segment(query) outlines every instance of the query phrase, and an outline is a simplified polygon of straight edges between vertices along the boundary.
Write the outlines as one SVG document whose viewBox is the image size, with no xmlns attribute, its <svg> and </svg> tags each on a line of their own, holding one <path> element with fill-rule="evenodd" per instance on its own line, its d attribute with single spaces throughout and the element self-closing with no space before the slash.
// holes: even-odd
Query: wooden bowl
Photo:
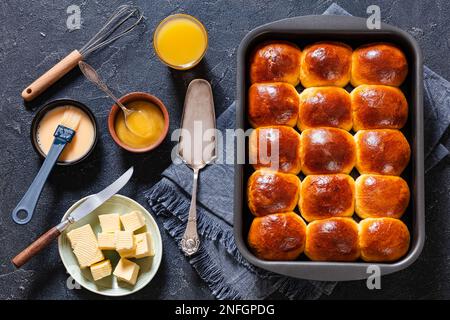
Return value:
<svg viewBox="0 0 450 320">
<path fill-rule="evenodd" d="M 134 148 L 122 142 L 117 135 L 115 129 L 115 124 L 116 116 L 122 111 L 118 105 L 114 104 L 111 109 L 108 118 L 108 128 L 111 136 L 117 145 L 128 151 L 135 153 L 142 153 L 150 151 L 154 149 L 160 145 L 166 136 L 168 131 L 169 123 L 169 115 L 165 106 L 161 100 L 154 96 L 150 94 L 142 92 L 131 92 L 121 97 L 119 101 L 126 106 L 126 104 L 135 101 L 147 101 L 159 107 L 163 115 L 165 124 L 164 123 L 164 128 L 158 140 L 154 143 L 144 148 Z"/>
</svg>

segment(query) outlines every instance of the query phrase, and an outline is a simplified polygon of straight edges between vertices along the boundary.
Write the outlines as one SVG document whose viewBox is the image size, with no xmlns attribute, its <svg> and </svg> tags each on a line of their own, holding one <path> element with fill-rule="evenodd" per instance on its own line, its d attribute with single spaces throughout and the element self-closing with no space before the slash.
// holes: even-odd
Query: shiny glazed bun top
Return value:
<svg viewBox="0 0 450 320">
<path fill-rule="evenodd" d="M 297 204 L 301 186 L 300 180 L 296 175 L 270 171 L 256 170 L 250 177 L 248 181 L 247 190 L 248 205 L 252 213 L 256 216 L 263 216 L 269 214 L 283 212 L 293 211 Z"/>
<path fill-rule="evenodd" d="M 286 41 L 272 41 L 270 42 L 262 43 L 256 47 L 250 59 L 250 83 L 265 82 L 286 82 L 295 86 L 300 82 L 300 68 L 301 50 L 296 45 Z"/>
<path fill-rule="evenodd" d="M 344 87 L 350 82 L 352 48 L 347 45 L 339 42 L 319 42 L 305 47 L 302 53 L 300 80 L 302 84 L 305 88 L 317 86 L 333 86 Z"/>
<path fill-rule="evenodd" d="M 314 87 L 303 90 L 300 95 L 300 103 L 298 123 L 298 127 L 301 131 L 312 128 L 323 127 L 334 127 L 349 131 L 352 127 L 352 110 L 350 96 L 346 90 L 338 87 Z"/>
<path fill-rule="evenodd" d="M 254 219 L 251 225 L 248 236 L 248 242 L 251 249 L 256 256 L 262 259 L 269 260 L 295 260 L 303 251 L 305 246 L 306 232 L 306 224 L 303 219 L 293 212 L 272 214 L 262 217 L 258 217 Z"/>
<path fill-rule="evenodd" d="M 349 173 L 354 166 L 356 157 L 355 152 L 355 143 L 352 135 L 346 131 L 335 128 L 317 128 L 313 129 L 308 129 L 302 132 L 301 139 L 302 149 L 301 147 L 302 169 L 306 175 L 315 174 Z"/>
<path fill-rule="evenodd" d="M 361 257 L 364 261 L 373 262 L 387 262 L 397 260 L 406 254 L 408 250 L 410 242 L 410 234 L 406 225 L 400 220 L 392 218 L 369 218 L 362 220 L 359 224 L 360 229 L 359 238 L 359 243 L 361 251 Z"/>
<path fill-rule="evenodd" d="M 269 126 L 267 127 L 260 127 L 252 131 L 249 140 L 249 160 L 255 169 L 269 169 L 274 171 L 278 171 L 286 173 L 298 174 L 301 169 L 300 149 L 301 143 L 300 134 L 291 127 L 283 126 Z"/>
<path fill-rule="evenodd" d="M 296 125 L 298 117 L 299 105 L 299 96 L 295 88 L 291 84 L 280 82 L 273 83 L 255 83 L 250 87 L 248 95 L 248 118 L 250 123 L 254 128 L 262 126 L 275 125 L 285 125 L 293 127 Z"/>
<path fill-rule="evenodd" d="M 395 45 L 387 43 L 374 43 L 361 46 L 354 51 L 352 55 L 352 63 L 351 82 L 354 87 L 356 87 L 362 84 L 374 84 L 396 86 L 400 86 L 404 81 L 408 72 L 408 64 L 405 54 Z"/>
<path fill-rule="evenodd" d="M 409 162 L 411 152 L 409 144 L 405 137 L 399 130 L 385 129 L 378 129 L 374 130 L 360 130 L 355 135 L 357 160 L 356 161 L 356 167 L 361 174 L 377 174 L 399 176 L 406 167 Z"/>
<path fill-rule="evenodd" d="M 401 129 L 406 123 L 408 115 L 408 103 L 402 91 L 395 87 L 380 85 L 360 85 L 351 92 L 351 103 L 353 111 L 353 127 L 354 131 L 365 129 Z"/>
</svg>

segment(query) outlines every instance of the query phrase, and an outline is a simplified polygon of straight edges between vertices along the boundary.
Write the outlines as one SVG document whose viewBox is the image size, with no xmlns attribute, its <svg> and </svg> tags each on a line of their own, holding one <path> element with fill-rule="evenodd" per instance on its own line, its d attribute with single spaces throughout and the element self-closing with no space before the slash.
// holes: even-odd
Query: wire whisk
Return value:
<svg viewBox="0 0 450 320">
<path fill-rule="evenodd" d="M 111 43 L 132 31 L 140 23 L 143 18 L 143 15 L 139 7 L 130 5 L 123 5 L 118 7 L 111 17 L 107 21 L 103 27 L 82 47 L 79 51 L 84 57 L 96 50 Z M 127 26 L 127 23 L 134 19 L 136 20 L 132 24 Z M 116 30 L 117 34 L 113 35 Z M 123 30 L 119 30 L 122 26 Z"/>
<path fill-rule="evenodd" d="M 139 23 L 143 20 L 143 15 L 139 7 L 132 5 L 120 5 L 114 12 L 106 22 L 104 26 L 80 49 L 73 51 L 30 85 L 22 91 L 22 96 L 25 101 L 30 101 L 39 95 L 77 65 L 79 61 L 83 60 L 86 56 L 99 49 L 113 42 L 129 33 L 136 28 Z"/>
</svg>

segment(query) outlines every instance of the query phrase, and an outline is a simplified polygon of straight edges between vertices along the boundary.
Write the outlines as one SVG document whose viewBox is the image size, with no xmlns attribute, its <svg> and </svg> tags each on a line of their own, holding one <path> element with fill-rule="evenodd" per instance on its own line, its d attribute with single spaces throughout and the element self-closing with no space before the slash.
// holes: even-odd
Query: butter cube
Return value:
<svg viewBox="0 0 450 320">
<path fill-rule="evenodd" d="M 134 231 L 139 229 L 145 225 L 145 219 L 142 213 L 141 212 L 136 210 L 131 212 L 127 214 L 121 215 L 120 218 L 125 230 L 133 232 Z"/>
<path fill-rule="evenodd" d="M 78 261 L 81 268 L 89 267 L 90 266 L 97 262 L 104 260 L 104 257 L 101 250 L 98 248 L 97 241 L 92 241 L 92 239 L 82 238 L 77 242 L 74 251 L 74 253 Z"/>
<path fill-rule="evenodd" d="M 153 243 L 150 232 L 146 232 L 144 233 L 138 234 L 134 236 L 136 247 L 134 257 L 137 258 L 141 258 L 150 256 L 154 256 L 154 248 Z"/>
<path fill-rule="evenodd" d="M 118 263 L 113 273 L 119 280 L 124 281 L 132 285 L 135 285 L 139 271 L 140 267 L 135 263 L 125 258 L 121 258 Z"/>
<path fill-rule="evenodd" d="M 98 234 L 98 245 L 99 249 L 104 250 L 115 250 L 116 248 L 116 244 L 115 233 L 107 232 L 103 232 Z"/>
<path fill-rule="evenodd" d="M 83 226 L 75 229 L 74 229 L 67 233 L 67 236 L 71 244 L 73 250 L 76 246 L 80 239 L 84 239 L 84 241 L 89 242 L 93 242 L 97 243 L 97 240 L 90 224 L 87 224 Z"/>
<path fill-rule="evenodd" d="M 111 232 L 120 231 L 121 229 L 120 218 L 119 214 L 103 214 L 105 215 L 100 215 L 98 216 L 100 223 L 102 231 L 103 232 Z"/>
<path fill-rule="evenodd" d="M 122 250 L 131 250 L 135 248 L 134 241 L 133 232 L 131 231 L 118 231 L 115 233 L 116 249 L 117 251 Z"/>
<path fill-rule="evenodd" d="M 90 267 L 90 268 L 94 281 L 96 281 L 111 275 L 112 271 L 112 268 L 110 260 L 105 260 L 94 264 Z"/>
</svg>

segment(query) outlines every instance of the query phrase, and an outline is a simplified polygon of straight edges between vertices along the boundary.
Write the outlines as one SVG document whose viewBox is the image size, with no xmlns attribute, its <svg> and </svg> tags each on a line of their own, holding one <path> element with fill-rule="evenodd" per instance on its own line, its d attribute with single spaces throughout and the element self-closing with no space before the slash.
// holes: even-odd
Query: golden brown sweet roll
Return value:
<svg viewBox="0 0 450 320">
<path fill-rule="evenodd" d="M 371 262 L 389 262 L 397 260 L 406 254 L 409 248 L 410 238 L 410 234 L 407 227 L 402 221 L 397 219 L 384 217 L 385 218 L 368 218 L 360 221 L 359 225 L 360 229 L 359 234 L 359 245 L 361 249 L 361 257 L 364 261 Z"/>
<path fill-rule="evenodd" d="M 250 123 L 254 128 L 263 126 L 274 125 L 285 125 L 293 127 L 296 125 L 298 116 L 299 104 L 299 96 L 294 86 L 287 83 L 279 82 L 273 83 L 255 83 L 250 87 L 248 95 L 248 118 Z"/>
<path fill-rule="evenodd" d="M 253 215 L 258 216 L 262 216 L 275 213 L 293 211 L 298 203 L 301 185 L 300 179 L 295 175 L 269 171 L 257 170 L 250 177 L 248 181 L 247 189 L 248 205 Z"/>
<path fill-rule="evenodd" d="M 353 127 L 354 131 L 365 129 L 401 129 L 406 123 L 408 115 L 408 103 L 402 91 L 395 87 L 380 85 L 360 85 L 350 93 L 353 118 Z"/>
<path fill-rule="evenodd" d="M 344 87 L 350 82 L 352 49 L 348 45 L 337 42 L 320 42 L 305 47 L 302 53 L 300 79 L 302 84 L 305 88 L 317 86 L 333 86 Z"/>
<path fill-rule="evenodd" d="M 411 152 L 408 142 L 402 133 L 398 130 L 386 129 L 378 129 L 376 130 L 360 130 L 355 134 L 356 150 L 356 167 L 361 174 L 377 174 L 399 176 L 406 167 L 409 161 Z"/>
<path fill-rule="evenodd" d="M 293 212 L 272 214 L 262 217 L 256 217 L 253 221 L 250 228 L 248 236 L 248 244 L 255 255 L 260 258 L 266 260 L 295 260 L 303 251 L 305 246 L 306 230 L 306 224 L 301 217 Z"/>
<path fill-rule="evenodd" d="M 308 224 L 306 234 L 305 254 L 312 260 L 317 261 L 354 261 L 358 259 L 360 255 L 360 251 L 358 243 L 358 225 L 352 218 L 337 217 L 333 218 L 314 221 Z"/>
<path fill-rule="evenodd" d="M 372 44 L 364 45 L 356 49 L 352 54 L 351 83 L 354 87 L 356 87 L 362 84 L 374 84 L 396 86 L 400 86 L 406 78 L 408 71 L 408 65 L 407 60 L 403 52 L 395 45 L 387 43 L 374 43 Z"/>
<path fill-rule="evenodd" d="M 368 175 L 364 174 L 357 178 L 355 184 L 355 211 L 359 217 L 363 219 L 368 218 L 386 217 L 399 218 L 403 215 L 409 203 L 410 195 L 410 191 L 407 182 L 399 177 L 395 176 L 373 175 Z"/>
<path fill-rule="evenodd" d="M 283 126 L 271 126 L 267 127 L 261 127 L 252 131 L 249 141 L 249 160 L 250 162 L 256 170 L 265 168 L 286 173 L 298 174 L 301 169 L 300 150 L 301 143 L 300 134 L 291 127 Z"/>
<path fill-rule="evenodd" d="M 294 44 L 284 41 L 274 41 L 261 44 L 256 47 L 250 59 L 250 83 L 265 82 L 286 82 L 295 86 L 300 82 L 300 68 L 301 50 Z"/>
<path fill-rule="evenodd" d="M 346 90 L 336 87 L 315 87 L 305 89 L 300 95 L 300 103 L 298 123 L 297 126 L 302 131 L 310 128 L 325 127 L 337 127 L 349 131 L 352 127 L 352 113 L 350 95 Z"/>
<path fill-rule="evenodd" d="M 302 183 L 300 200 L 299 205 L 302 217 L 308 222 L 315 220 L 325 219 L 335 217 L 352 217 L 354 210 L 355 187 L 353 178 L 345 174 L 334 174 L 332 175 L 310 175 L 305 178 Z"/>
<path fill-rule="evenodd" d="M 318 174 L 349 173 L 355 165 L 356 154 L 355 156 L 355 143 L 351 134 L 341 129 L 333 128 L 316 128 L 314 129 L 308 129 L 302 132 L 301 139 L 302 149 L 301 147 L 302 169 L 305 175 Z"/>
</svg>

